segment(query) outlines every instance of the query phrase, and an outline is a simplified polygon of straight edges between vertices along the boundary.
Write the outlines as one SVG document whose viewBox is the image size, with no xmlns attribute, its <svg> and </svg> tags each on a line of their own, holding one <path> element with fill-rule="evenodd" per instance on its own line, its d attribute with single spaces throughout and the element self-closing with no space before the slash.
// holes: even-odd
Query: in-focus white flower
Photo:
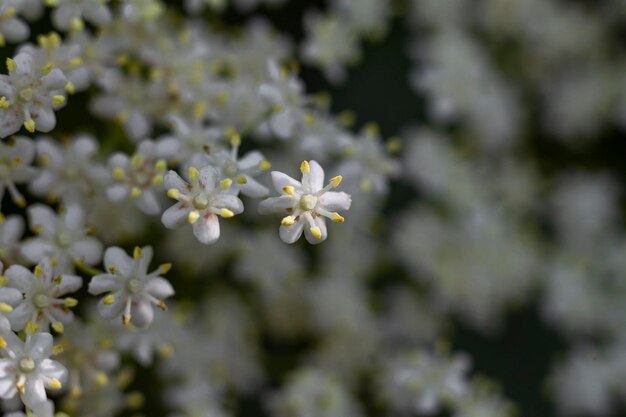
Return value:
<svg viewBox="0 0 626 417">
<path fill-rule="evenodd" d="M 58 265 L 58 270 L 73 272 L 75 263 L 83 263 L 87 265 L 94 265 L 100 261 L 103 249 L 102 244 L 97 238 L 88 235 L 88 230 L 85 224 L 85 214 L 81 206 L 74 204 L 68 206 L 63 213 L 57 215 L 50 207 L 42 204 L 36 204 L 29 207 L 27 212 L 31 229 L 38 235 L 24 241 L 22 248 L 22 255 L 31 262 L 36 263 L 46 256 L 53 258 Z"/>
<path fill-rule="evenodd" d="M 165 177 L 164 182 L 169 197 L 179 201 L 164 212 L 161 219 L 166 228 L 175 228 L 182 224 L 185 219 L 192 225 L 194 234 L 199 241 L 205 244 L 216 242 L 220 235 L 218 216 L 225 218 L 230 218 L 243 212 L 244 208 L 242 201 L 228 190 L 234 181 L 229 179 L 219 180 L 220 176 L 218 170 L 211 166 L 207 166 L 199 170 L 191 166 L 188 171 L 189 182 L 184 181 L 175 171 L 169 171 Z"/>
<path fill-rule="evenodd" d="M 25 343 L 16 337 L 8 339 L 0 336 L 0 350 L 5 358 L 0 359 L 0 398 L 9 399 L 19 393 L 22 400 L 28 408 L 37 408 L 47 400 L 46 389 L 60 390 L 66 378 L 67 372 L 66 368 L 58 362 L 50 359 L 52 353 L 53 337 L 48 333 L 39 333 L 27 336 Z"/>
<path fill-rule="evenodd" d="M 173 295 L 174 291 L 170 283 L 160 275 L 168 272 L 172 264 L 161 264 L 156 270 L 148 274 L 147 270 L 153 254 L 152 248 L 148 246 L 142 248 L 136 247 L 133 253 L 133 257 L 128 256 L 120 247 L 110 247 L 105 251 L 104 264 L 108 272 L 94 276 L 89 285 L 89 293 L 96 295 L 109 292 L 98 304 L 98 310 L 105 319 L 113 319 L 121 316 L 123 324 L 131 323 L 138 327 L 148 327 L 153 320 L 154 313 L 153 304 L 162 309 L 167 308 L 163 300 Z"/>
<path fill-rule="evenodd" d="M 36 175 L 37 170 L 31 166 L 35 155 L 35 148 L 32 141 L 23 137 L 16 137 L 18 138 L 8 140 L 7 143 L 0 143 L 0 208 L 5 189 L 10 193 L 12 199 L 18 206 L 23 207 L 26 205 L 26 201 L 16 187 L 16 184 L 24 183 L 32 179 Z"/>
<path fill-rule="evenodd" d="M 59 333 L 63 332 L 65 323 L 71 322 L 74 316 L 70 309 L 77 304 L 77 300 L 70 297 L 63 298 L 64 295 L 77 291 L 82 285 L 82 278 L 74 275 L 62 274 L 55 274 L 51 261 L 46 257 L 35 267 L 33 272 L 20 265 L 13 265 L 6 270 L 7 285 L 3 290 L 11 288 L 19 291 L 22 299 L 20 304 L 6 315 L 14 331 L 18 331 L 26 328 L 30 332 L 42 331 L 47 333 L 49 324 L 52 324 L 52 328 Z"/>
<path fill-rule="evenodd" d="M 288 214 L 282 219 L 279 231 L 281 239 L 287 243 L 293 243 L 298 240 L 304 231 L 306 240 L 312 244 L 320 243 L 327 238 L 326 217 L 335 222 L 341 223 L 345 219 L 336 211 L 349 210 L 351 203 L 351 196 L 343 192 L 328 191 L 332 188 L 338 187 L 342 180 L 341 175 L 331 178 L 328 185 L 323 186 L 324 178 L 324 171 L 316 161 L 309 162 L 305 160 L 301 165 L 302 181 L 300 182 L 278 171 L 272 171 L 272 178 L 274 186 L 281 196 L 270 198 L 260 203 L 259 210 L 260 214 L 279 213 Z"/>
<path fill-rule="evenodd" d="M 38 67 L 33 56 L 26 52 L 21 52 L 12 59 L 8 57 L 7 62 L 8 75 L 0 75 L 0 138 L 6 137 L 18 131 L 22 124 L 31 133 L 35 131 L 48 132 L 56 126 L 56 118 L 54 110 L 63 106 L 66 102 L 65 87 L 68 81 L 62 71 L 49 65 Z"/>
</svg>

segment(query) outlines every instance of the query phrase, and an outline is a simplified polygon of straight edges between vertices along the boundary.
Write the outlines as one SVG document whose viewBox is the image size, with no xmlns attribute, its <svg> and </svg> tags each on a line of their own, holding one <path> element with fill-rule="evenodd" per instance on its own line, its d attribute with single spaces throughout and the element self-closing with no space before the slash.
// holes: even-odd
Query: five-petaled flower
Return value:
<svg viewBox="0 0 626 417">
<path fill-rule="evenodd" d="M 306 240 L 312 244 L 320 243 L 327 238 L 326 217 L 335 222 L 341 223 L 345 219 L 336 211 L 349 210 L 351 203 L 351 196 L 344 192 L 328 191 L 332 188 L 337 188 L 343 178 L 339 176 L 331 178 L 326 186 L 323 186 L 324 180 L 324 171 L 316 161 L 303 161 L 300 168 L 302 175 L 302 181 L 300 182 L 280 172 L 275 171 L 271 173 L 274 186 L 281 195 L 277 197 L 269 198 L 260 203 L 259 210 L 260 214 L 277 213 L 288 214 L 282 219 L 279 232 L 281 239 L 287 243 L 293 243 L 298 240 L 304 231 Z"/>
</svg>

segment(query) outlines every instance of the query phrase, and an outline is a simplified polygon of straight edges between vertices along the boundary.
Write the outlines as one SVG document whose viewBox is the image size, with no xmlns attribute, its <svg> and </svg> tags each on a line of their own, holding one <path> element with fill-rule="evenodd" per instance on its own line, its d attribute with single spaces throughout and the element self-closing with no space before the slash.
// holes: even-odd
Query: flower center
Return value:
<svg viewBox="0 0 626 417">
<path fill-rule="evenodd" d="M 133 278 L 128 281 L 126 286 L 129 293 L 132 294 L 136 294 L 140 292 L 143 288 L 143 283 L 140 279 L 136 278 Z"/>
<path fill-rule="evenodd" d="M 57 241 L 59 245 L 60 246 L 66 248 L 70 246 L 72 242 L 72 239 L 69 233 L 65 232 L 60 232 L 57 236 Z"/>
<path fill-rule="evenodd" d="M 25 357 L 20 360 L 18 364 L 19 370 L 23 373 L 29 373 L 35 370 L 35 363 L 33 359 L 29 357 Z"/>
<path fill-rule="evenodd" d="M 28 87 L 23 89 L 19 92 L 19 96 L 21 100 L 25 102 L 29 102 L 32 100 L 33 96 L 33 90 L 30 88 Z"/>
<path fill-rule="evenodd" d="M 317 203 L 318 198 L 314 195 L 306 194 L 306 195 L 302 196 L 300 200 L 300 206 L 303 210 L 308 211 L 312 210 L 316 205 Z"/>
<path fill-rule="evenodd" d="M 39 309 L 43 309 L 49 306 L 51 301 L 49 297 L 47 295 L 43 294 L 38 294 L 33 298 L 33 302 L 35 306 Z"/>
<path fill-rule="evenodd" d="M 224 169 L 224 173 L 226 177 L 234 177 L 237 175 L 238 171 L 236 164 L 231 161 L 229 161 L 225 164 Z"/>
<path fill-rule="evenodd" d="M 205 194 L 201 193 L 200 194 L 196 194 L 193 198 L 192 203 L 196 209 L 201 210 L 206 209 L 209 205 L 209 199 Z"/>
</svg>

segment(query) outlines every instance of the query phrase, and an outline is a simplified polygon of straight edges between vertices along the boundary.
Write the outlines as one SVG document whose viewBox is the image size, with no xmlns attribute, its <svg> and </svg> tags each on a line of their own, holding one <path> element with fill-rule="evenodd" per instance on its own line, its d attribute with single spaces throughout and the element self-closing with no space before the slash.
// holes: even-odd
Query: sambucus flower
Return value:
<svg viewBox="0 0 626 417">
<path fill-rule="evenodd" d="M 138 327 L 147 327 L 152 322 L 154 314 L 152 304 L 156 305 L 163 310 L 167 308 L 162 300 L 173 295 L 174 291 L 170 283 L 159 275 L 169 271 L 171 264 L 160 265 L 157 270 L 147 274 L 147 269 L 152 258 L 153 252 L 151 247 L 147 246 L 142 248 L 136 247 L 132 259 L 120 247 L 111 247 L 106 250 L 104 257 L 104 264 L 109 272 L 94 276 L 89 285 L 89 293 L 96 295 L 106 292 L 110 293 L 100 300 L 98 307 L 100 314 L 107 319 L 112 319 L 121 315 L 124 324 L 131 323 Z"/>
<path fill-rule="evenodd" d="M 206 166 L 200 170 L 190 166 L 188 174 L 190 183 L 185 182 L 175 171 L 169 171 L 164 178 L 164 183 L 169 197 L 179 201 L 164 212 L 161 220 L 166 228 L 176 228 L 186 219 L 193 227 L 194 234 L 199 241 L 205 244 L 213 243 L 219 238 L 220 232 L 218 217 L 229 218 L 244 211 L 243 204 L 239 198 L 228 192 L 233 180 L 227 179 L 219 181 L 219 172 L 211 166 Z"/>
<path fill-rule="evenodd" d="M 329 218 L 335 222 L 341 223 L 345 219 L 336 211 L 349 209 L 351 204 L 351 196 L 343 192 L 328 191 L 332 188 L 338 187 L 342 180 L 341 175 L 331 178 L 328 185 L 323 186 L 324 178 L 324 171 L 316 161 L 303 161 L 300 168 L 302 175 L 302 182 L 298 181 L 276 170 L 271 173 L 274 186 L 281 196 L 267 199 L 260 203 L 259 210 L 260 214 L 277 213 L 283 213 L 288 215 L 282 219 L 279 231 L 281 239 L 287 243 L 293 243 L 298 240 L 304 231 L 306 240 L 312 244 L 320 243 L 326 239 L 327 233 L 325 218 Z"/>
</svg>

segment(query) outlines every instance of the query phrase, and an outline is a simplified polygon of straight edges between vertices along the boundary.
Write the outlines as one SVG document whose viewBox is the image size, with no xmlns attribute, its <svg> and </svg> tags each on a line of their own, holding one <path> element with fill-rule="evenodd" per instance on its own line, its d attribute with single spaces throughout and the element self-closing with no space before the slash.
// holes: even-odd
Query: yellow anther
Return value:
<svg viewBox="0 0 626 417">
<path fill-rule="evenodd" d="M 72 297 L 66 297 L 64 300 L 65 307 L 70 308 L 74 307 L 78 304 L 78 300 Z"/>
<path fill-rule="evenodd" d="M 290 195 L 294 195 L 295 191 L 294 187 L 292 186 L 284 186 L 282 190 L 287 194 Z"/>
<path fill-rule="evenodd" d="M 75 92 L 75 85 L 70 81 L 68 81 L 65 87 L 65 91 L 69 94 L 74 94 Z"/>
<path fill-rule="evenodd" d="M 42 268 L 38 265 L 34 268 L 34 275 L 38 278 L 39 278 L 43 276 L 43 272 Z"/>
<path fill-rule="evenodd" d="M 153 80 L 160 80 L 162 79 L 164 74 L 163 70 L 156 68 L 154 68 L 150 70 L 149 75 L 150 79 Z"/>
<path fill-rule="evenodd" d="M 258 168 L 259 166 L 259 169 L 264 171 L 265 170 L 270 169 L 272 165 L 271 162 L 267 161 L 268 160 L 264 160 L 260 162 Z"/>
<path fill-rule="evenodd" d="M 6 275 L 2 275 L 1 277 L 0 275 L 0 286 L 6 286 L 8 283 L 8 277 Z"/>
<path fill-rule="evenodd" d="M 315 122 L 315 118 L 313 114 L 308 113 L 303 116 L 304 121 L 307 125 L 311 125 Z"/>
<path fill-rule="evenodd" d="M 5 96 L 1 96 L 0 99 L 0 109 L 5 109 L 9 108 L 10 104 Z"/>
<path fill-rule="evenodd" d="M 284 226 L 289 226 L 294 224 L 295 223 L 295 219 L 291 216 L 285 216 L 281 221 L 281 225 Z"/>
<path fill-rule="evenodd" d="M 52 346 L 51 351 L 52 355 L 58 355 L 62 353 L 63 353 L 64 349 L 62 345 L 58 344 L 60 345 L 56 345 Z"/>
<path fill-rule="evenodd" d="M 122 322 L 124 325 L 128 325 L 130 323 L 132 316 L 130 313 L 128 314 L 123 314 L 122 317 Z"/>
<path fill-rule="evenodd" d="M 27 207 L 26 206 L 26 201 L 24 197 L 20 195 L 14 201 L 17 206 L 21 208 Z"/>
<path fill-rule="evenodd" d="M 245 176 L 241 176 L 237 178 L 237 182 L 240 184 L 246 184 L 247 182 L 247 178 Z"/>
<path fill-rule="evenodd" d="M 62 279 L 63 279 L 62 275 L 58 274 L 53 279 L 53 283 L 56 285 L 60 285 L 62 283 Z M 78 262 L 77 263 L 78 265 Z"/>
<path fill-rule="evenodd" d="M 50 388 L 54 389 L 58 389 L 62 388 L 62 385 L 60 380 L 56 378 L 51 378 L 49 384 Z"/>
<path fill-rule="evenodd" d="M 241 138 L 239 134 L 235 133 L 234 134 L 230 136 L 229 141 L 232 147 L 233 146 L 239 146 L 241 143 Z"/>
<path fill-rule="evenodd" d="M 220 212 L 221 217 L 226 218 L 230 218 L 234 216 L 234 213 L 230 210 L 226 208 L 222 208 Z"/>
<path fill-rule="evenodd" d="M 48 7 L 54 7 L 58 6 L 58 0 L 46 0 L 45 3 Z"/>
<path fill-rule="evenodd" d="M 134 154 L 131 158 L 131 165 L 135 168 L 139 168 L 145 163 L 145 159 L 144 155 L 140 154 Z"/>
<path fill-rule="evenodd" d="M 48 74 L 52 71 L 53 67 L 52 64 L 48 63 L 40 68 L 40 72 L 41 72 L 44 74 Z"/>
<path fill-rule="evenodd" d="M 43 227 L 39 225 L 36 225 L 31 228 L 31 229 L 35 234 L 39 234 L 43 232 Z"/>
<path fill-rule="evenodd" d="M 0 224 L 4 223 L 4 222 L 6 219 L 3 213 L 0 212 Z"/>
<path fill-rule="evenodd" d="M 97 384 L 101 386 L 105 386 L 108 385 L 109 381 L 109 379 L 105 372 L 99 371 L 98 371 L 95 376 L 95 380 Z"/>
<path fill-rule="evenodd" d="M 24 126 L 28 132 L 33 133 L 35 132 L 35 129 L 36 125 L 34 120 L 33 119 L 29 119 L 24 122 Z"/>
<path fill-rule="evenodd" d="M 158 351 L 161 357 L 165 358 L 169 358 L 173 356 L 174 352 L 174 350 L 171 345 L 167 344 L 162 344 L 158 349 Z"/>
<path fill-rule="evenodd" d="M 37 332 L 40 328 L 41 327 L 37 324 L 31 321 L 28 321 L 25 327 L 25 330 L 26 334 L 33 334 Z"/>
<path fill-rule="evenodd" d="M 50 262 L 52 267 L 55 268 L 56 268 L 58 264 L 58 260 L 57 258 L 53 256 L 54 257 L 50 257 Z"/>
<path fill-rule="evenodd" d="M 15 16 L 17 11 L 16 10 L 14 7 L 7 7 L 4 12 L 4 16 L 8 18 L 10 18 Z"/>
<path fill-rule="evenodd" d="M 142 250 L 140 247 L 136 246 L 133 251 L 133 258 L 135 259 L 139 259 L 141 258 L 143 254 L 142 255 Z"/>
<path fill-rule="evenodd" d="M 178 200 L 180 196 L 180 192 L 179 190 L 175 188 L 172 188 L 167 191 L 167 195 L 168 197 L 173 199 Z"/>
<path fill-rule="evenodd" d="M 55 32 L 51 32 L 48 36 L 48 40 L 51 47 L 56 48 L 58 48 L 60 46 L 61 42 L 61 38 L 59 34 Z"/>
<path fill-rule="evenodd" d="M 346 127 L 351 127 L 354 125 L 355 121 L 355 114 L 351 111 L 347 110 L 339 114 L 339 116 L 338 120 L 340 124 Z"/>
<path fill-rule="evenodd" d="M 397 137 L 392 137 L 387 140 L 386 145 L 387 150 L 391 153 L 395 153 L 399 152 L 402 148 L 403 144 L 401 139 Z"/>
<path fill-rule="evenodd" d="M 0 305 L 0 312 L 3 313 L 10 313 L 12 310 L 13 312 L 13 307 L 7 303 L 1 302 Z"/>
<path fill-rule="evenodd" d="M 302 174 L 310 172 L 310 166 L 308 162 L 308 161 L 305 160 L 301 163 L 300 170 Z"/>
<path fill-rule="evenodd" d="M 159 265 L 159 267 L 158 268 L 161 274 L 165 274 L 169 272 L 171 270 L 172 266 L 172 264 L 170 263 L 166 263 Z"/>
<path fill-rule="evenodd" d="M 6 62 L 7 69 L 10 73 L 11 72 L 15 70 L 17 66 L 16 62 L 12 59 L 7 57 Z"/>
<path fill-rule="evenodd" d="M 342 223 L 345 221 L 344 217 L 343 217 L 336 212 L 334 212 L 333 214 L 332 212 L 331 219 L 332 221 L 338 223 Z"/>
<path fill-rule="evenodd" d="M 200 216 L 199 212 L 194 210 L 189 212 L 188 217 L 187 219 L 190 224 L 194 224 L 200 217 Z"/>
<path fill-rule="evenodd" d="M 196 102 L 194 106 L 194 115 L 196 119 L 200 119 L 201 118 L 205 115 L 207 108 L 206 104 L 203 102 Z"/>
<path fill-rule="evenodd" d="M 188 168 L 188 176 L 191 181 L 195 181 L 199 178 L 200 174 L 200 173 L 197 168 L 196 168 L 192 166 Z"/>
<path fill-rule="evenodd" d="M 7 343 L 5 339 L 1 336 L 0 337 L 0 349 L 4 349 L 7 345 Z"/>
<path fill-rule="evenodd" d="M 163 175 L 159 174 L 157 175 L 155 175 L 152 179 L 152 185 L 158 186 L 159 185 L 163 184 L 164 179 Z"/>
<path fill-rule="evenodd" d="M 58 322 L 58 321 L 51 324 L 52 329 L 56 331 L 55 332 L 59 333 L 63 333 L 64 331 L 64 326 L 62 322 Z"/>
<path fill-rule="evenodd" d="M 369 122 L 365 127 L 366 134 L 367 134 L 370 136 L 378 136 L 379 134 L 379 126 L 374 122 Z"/>
<path fill-rule="evenodd" d="M 74 18 L 71 23 L 70 27 L 72 31 L 79 31 L 83 29 L 84 28 L 84 24 L 82 20 L 79 18 Z"/>
<path fill-rule="evenodd" d="M 342 182 L 343 176 L 342 178 L 341 174 L 330 179 L 329 181 L 333 188 L 337 188 L 340 184 Z"/>
<path fill-rule="evenodd" d="M 321 230 L 319 227 L 315 226 L 316 227 L 312 227 L 309 229 L 315 238 L 320 239 L 321 239 L 322 235 Z"/>
<path fill-rule="evenodd" d="M 76 68 L 82 65 L 83 63 L 83 62 L 82 58 L 78 57 L 72 59 L 69 61 L 69 65 L 73 68 Z"/>
<path fill-rule="evenodd" d="M 103 303 L 105 305 L 112 305 L 115 301 L 115 296 L 112 294 L 110 294 L 105 297 L 104 296 Z"/>
<path fill-rule="evenodd" d="M 155 166 L 154 166 L 157 171 L 165 171 L 167 168 L 167 161 L 164 159 L 160 159 L 156 161 Z"/>
<path fill-rule="evenodd" d="M 227 190 L 232 184 L 232 179 L 228 178 L 225 179 L 220 181 L 220 186 L 223 190 Z"/>
<path fill-rule="evenodd" d="M 57 106 L 62 104 L 65 103 L 66 99 L 65 96 L 61 95 L 54 95 L 52 98 L 52 102 L 53 106 Z"/>
<path fill-rule="evenodd" d="M 135 186 L 134 185 L 131 189 L 130 194 L 132 198 L 138 198 L 142 193 L 141 189 L 139 187 Z"/>
<path fill-rule="evenodd" d="M 118 270 L 118 267 L 115 265 L 111 265 L 108 269 L 108 271 L 112 274 L 116 274 Z"/>
<path fill-rule="evenodd" d="M 123 180 L 125 177 L 125 172 L 123 168 L 119 167 L 116 167 L 112 169 L 112 174 L 115 180 Z"/>
</svg>

